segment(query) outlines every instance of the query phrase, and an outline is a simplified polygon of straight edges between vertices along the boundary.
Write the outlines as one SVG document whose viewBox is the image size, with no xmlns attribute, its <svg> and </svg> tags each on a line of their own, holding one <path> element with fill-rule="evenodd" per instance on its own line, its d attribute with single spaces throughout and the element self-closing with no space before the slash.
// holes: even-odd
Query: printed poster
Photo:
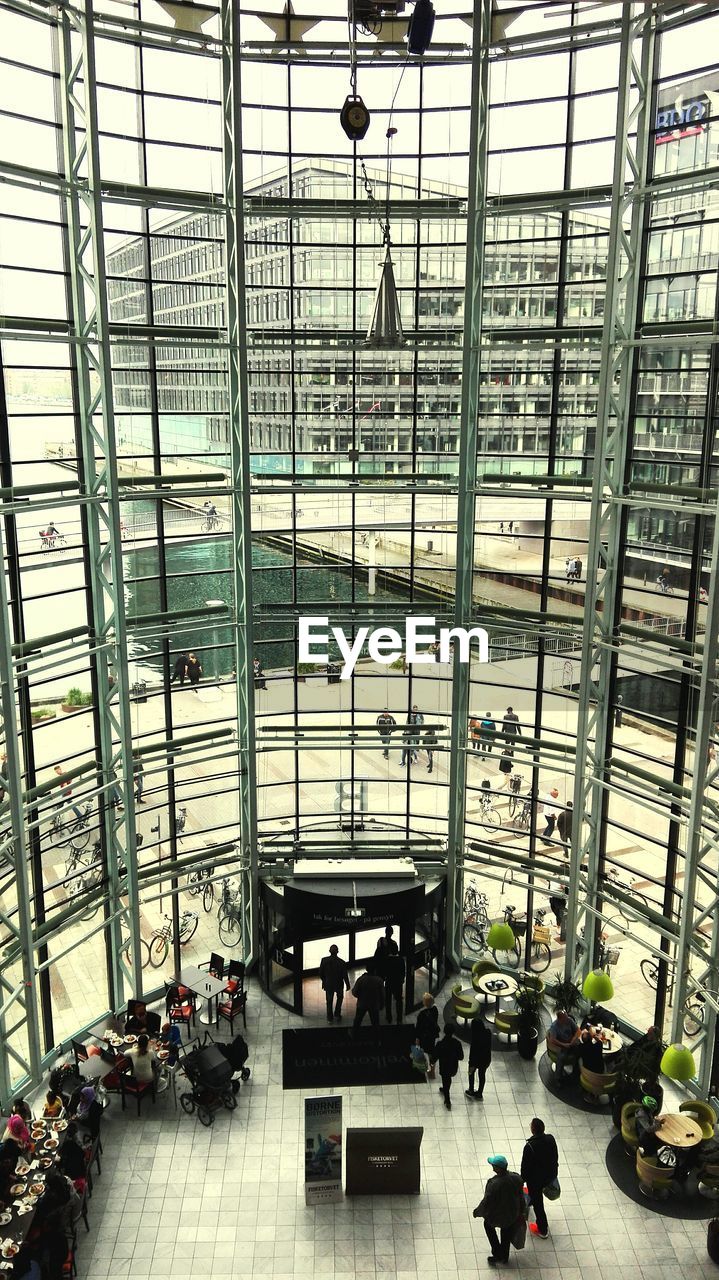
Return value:
<svg viewBox="0 0 719 1280">
<path fill-rule="evenodd" d="M 342 1200 L 342 1096 L 321 1096 L 305 1098 L 305 1201 L 308 1206 Z"/>
</svg>

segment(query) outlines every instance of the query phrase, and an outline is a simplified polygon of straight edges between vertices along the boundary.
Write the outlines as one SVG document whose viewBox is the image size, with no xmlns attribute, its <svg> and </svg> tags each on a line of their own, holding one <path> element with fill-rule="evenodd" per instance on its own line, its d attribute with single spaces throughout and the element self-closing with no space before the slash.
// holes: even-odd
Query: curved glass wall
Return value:
<svg viewBox="0 0 719 1280">
<path fill-rule="evenodd" d="M 686 7 L 645 17 L 640 6 L 571 4 L 563 17 L 499 2 L 438 19 L 425 57 L 406 56 L 406 14 L 365 32 L 340 3 L 237 4 L 191 13 L 151 0 L 97 6 L 1 5 L 0 456 L 6 627 L 0 661 L 4 749 L 0 885 L 4 1097 L 68 1036 L 213 949 L 254 958 L 257 875 L 283 876 L 296 855 L 410 851 L 422 873 L 455 881 L 446 928 L 454 961 L 472 957 L 460 901 L 470 884 L 487 895 L 489 916 L 544 914 L 548 952 L 527 942 L 526 964 L 579 973 L 612 955 L 616 1011 L 629 1026 L 682 1034 L 684 1004 L 698 983 L 705 1023 L 688 1028 L 706 1084 L 716 982 L 713 709 L 717 629 L 711 570 L 716 551 L 717 70 L 696 53 L 716 46 L 718 17 Z M 359 636 L 362 627 L 403 629 L 408 616 L 488 629 L 489 663 L 438 660 L 380 663 L 362 642 L 351 678 L 338 680 L 338 642 L 301 654 L 300 617 Z M 389 238 L 402 342 L 370 323 Z M 365 139 L 350 142 L 338 122 L 353 76 L 372 117 Z M 554 787 L 561 822 L 551 831 L 541 805 Z M 573 906 L 561 931 L 550 908 L 568 894 Z M 375 723 L 385 708 L 396 723 L 386 745 Z M 185 671 L 190 653 L 200 661 L 199 685 Z"/>
</svg>

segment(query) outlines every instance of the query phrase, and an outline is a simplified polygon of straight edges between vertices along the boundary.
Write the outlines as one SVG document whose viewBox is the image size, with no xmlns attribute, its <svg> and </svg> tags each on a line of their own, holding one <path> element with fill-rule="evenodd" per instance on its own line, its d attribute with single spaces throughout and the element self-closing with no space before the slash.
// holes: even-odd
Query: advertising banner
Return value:
<svg viewBox="0 0 719 1280">
<path fill-rule="evenodd" d="M 342 1096 L 322 1096 L 305 1098 L 305 1201 L 308 1206 L 342 1200 Z"/>
</svg>

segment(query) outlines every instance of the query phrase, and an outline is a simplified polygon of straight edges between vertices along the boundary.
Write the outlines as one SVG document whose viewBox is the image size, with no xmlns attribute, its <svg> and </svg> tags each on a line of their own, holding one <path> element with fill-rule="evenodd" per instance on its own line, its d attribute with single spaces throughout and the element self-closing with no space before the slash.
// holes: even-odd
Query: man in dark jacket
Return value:
<svg viewBox="0 0 719 1280">
<path fill-rule="evenodd" d="M 548 1226 L 543 1197 L 544 1188 L 558 1176 L 558 1152 L 556 1142 L 553 1136 L 545 1132 L 544 1122 L 538 1118 L 533 1118 L 530 1125 L 531 1135 L 525 1144 L 521 1165 L 521 1176 L 526 1183 L 531 1203 L 534 1210 L 536 1221 L 530 1225 L 530 1229 L 542 1239 L 546 1239 L 548 1234 Z"/>
<path fill-rule="evenodd" d="M 396 720 L 386 707 L 383 711 L 377 718 L 376 725 L 381 738 L 384 750 L 383 755 L 384 759 L 389 759 L 389 748 L 392 729 L 396 726 Z"/>
<path fill-rule="evenodd" d="M 359 977 L 352 989 L 352 993 L 357 1002 L 356 1011 L 352 1027 L 359 1027 L 363 1020 L 365 1013 L 369 1014 L 370 1021 L 373 1027 L 379 1028 L 380 1012 L 384 1002 L 384 987 L 383 980 L 377 974 L 373 965 L 369 965 L 366 972 Z"/>
<path fill-rule="evenodd" d="M 337 945 L 331 944 L 329 954 L 321 960 L 319 972 L 323 990 L 325 991 L 328 1023 L 334 1020 L 340 1021 L 344 995 L 344 991 L 350 989 L 350 984 L 347 963 L 339 957 Z"/>
<path fill-rule="evenodd" d="M 396 1008 L 396 1021 L 400 1024 L 403 1020 L 403 987 L 405 976 L 405 965 L 404 958 L 398 954 L 390 953 L 384 961 L 384 982 L 386 1018 L 388 1023 L 392 1023 L 392 1011 L 393 1001 Z"/>
<path fill-rule="evenodd" d="M 491 1032 L 483 1018 L 479 1015 L 472 1020 L 471 1036 L 468 1067 L 469 1071 L 469 1087 L 465 1092 L 466 1096 L 482 1100 L 487 1070 L 491 1062 L 492 1050 Z M 477 1076 L 478 1086 L 475 1091 L 475 1075 Z"/>
<path fill-rule="evenodd" d="M 457 1072 L 459 1064 L 464 1058 L 463 1048 L 459 1040 L 453 1035 L 454 1023 L 446 1023 L 444 1029 L 444 1035 L 434 1048 L 430 1057 L 430 1062 L 433 1067 L 438 1061 L 440 1076 L 442 1083 L 438 1091 L 444 1096 L 444 1104 L 447 1109 L 451 1109 L 450 1091 L 452 1080 Z"/>
<path fill-rule="evenodd" d="M 482 1217 L 493 1254 L 486 1259 L 491 1267 L 508 1262 L 511 1237 L 519 1219 L 524 1217 L 525 1206 L 522 1179 L 518 1174 L 509 1171 L 506 1156 L 494 1155 L 488 1158 L 488 1163 L 494 1168 L 494 1175 L 486 1184 L 483 1198 L 473 1212 L 474 1217 Z M 498 1238 L 497 1227 L 501 1233 Z"/>
</svg>

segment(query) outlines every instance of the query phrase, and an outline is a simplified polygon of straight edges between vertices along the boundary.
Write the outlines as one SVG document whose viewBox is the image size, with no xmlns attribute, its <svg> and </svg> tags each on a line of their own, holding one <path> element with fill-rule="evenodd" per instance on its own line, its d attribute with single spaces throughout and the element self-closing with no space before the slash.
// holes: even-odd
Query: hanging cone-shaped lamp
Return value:
<svg viewBox="0 0 719 1280">
<path fill-rule="evenodd" d="M 374 301 L 373 310 L 364 345 L 371 348 L 389 348 L 401 346 L 404 342 L 400 310 L 389 243 L 387 238 L 384 262 Z"/>
</svg>

